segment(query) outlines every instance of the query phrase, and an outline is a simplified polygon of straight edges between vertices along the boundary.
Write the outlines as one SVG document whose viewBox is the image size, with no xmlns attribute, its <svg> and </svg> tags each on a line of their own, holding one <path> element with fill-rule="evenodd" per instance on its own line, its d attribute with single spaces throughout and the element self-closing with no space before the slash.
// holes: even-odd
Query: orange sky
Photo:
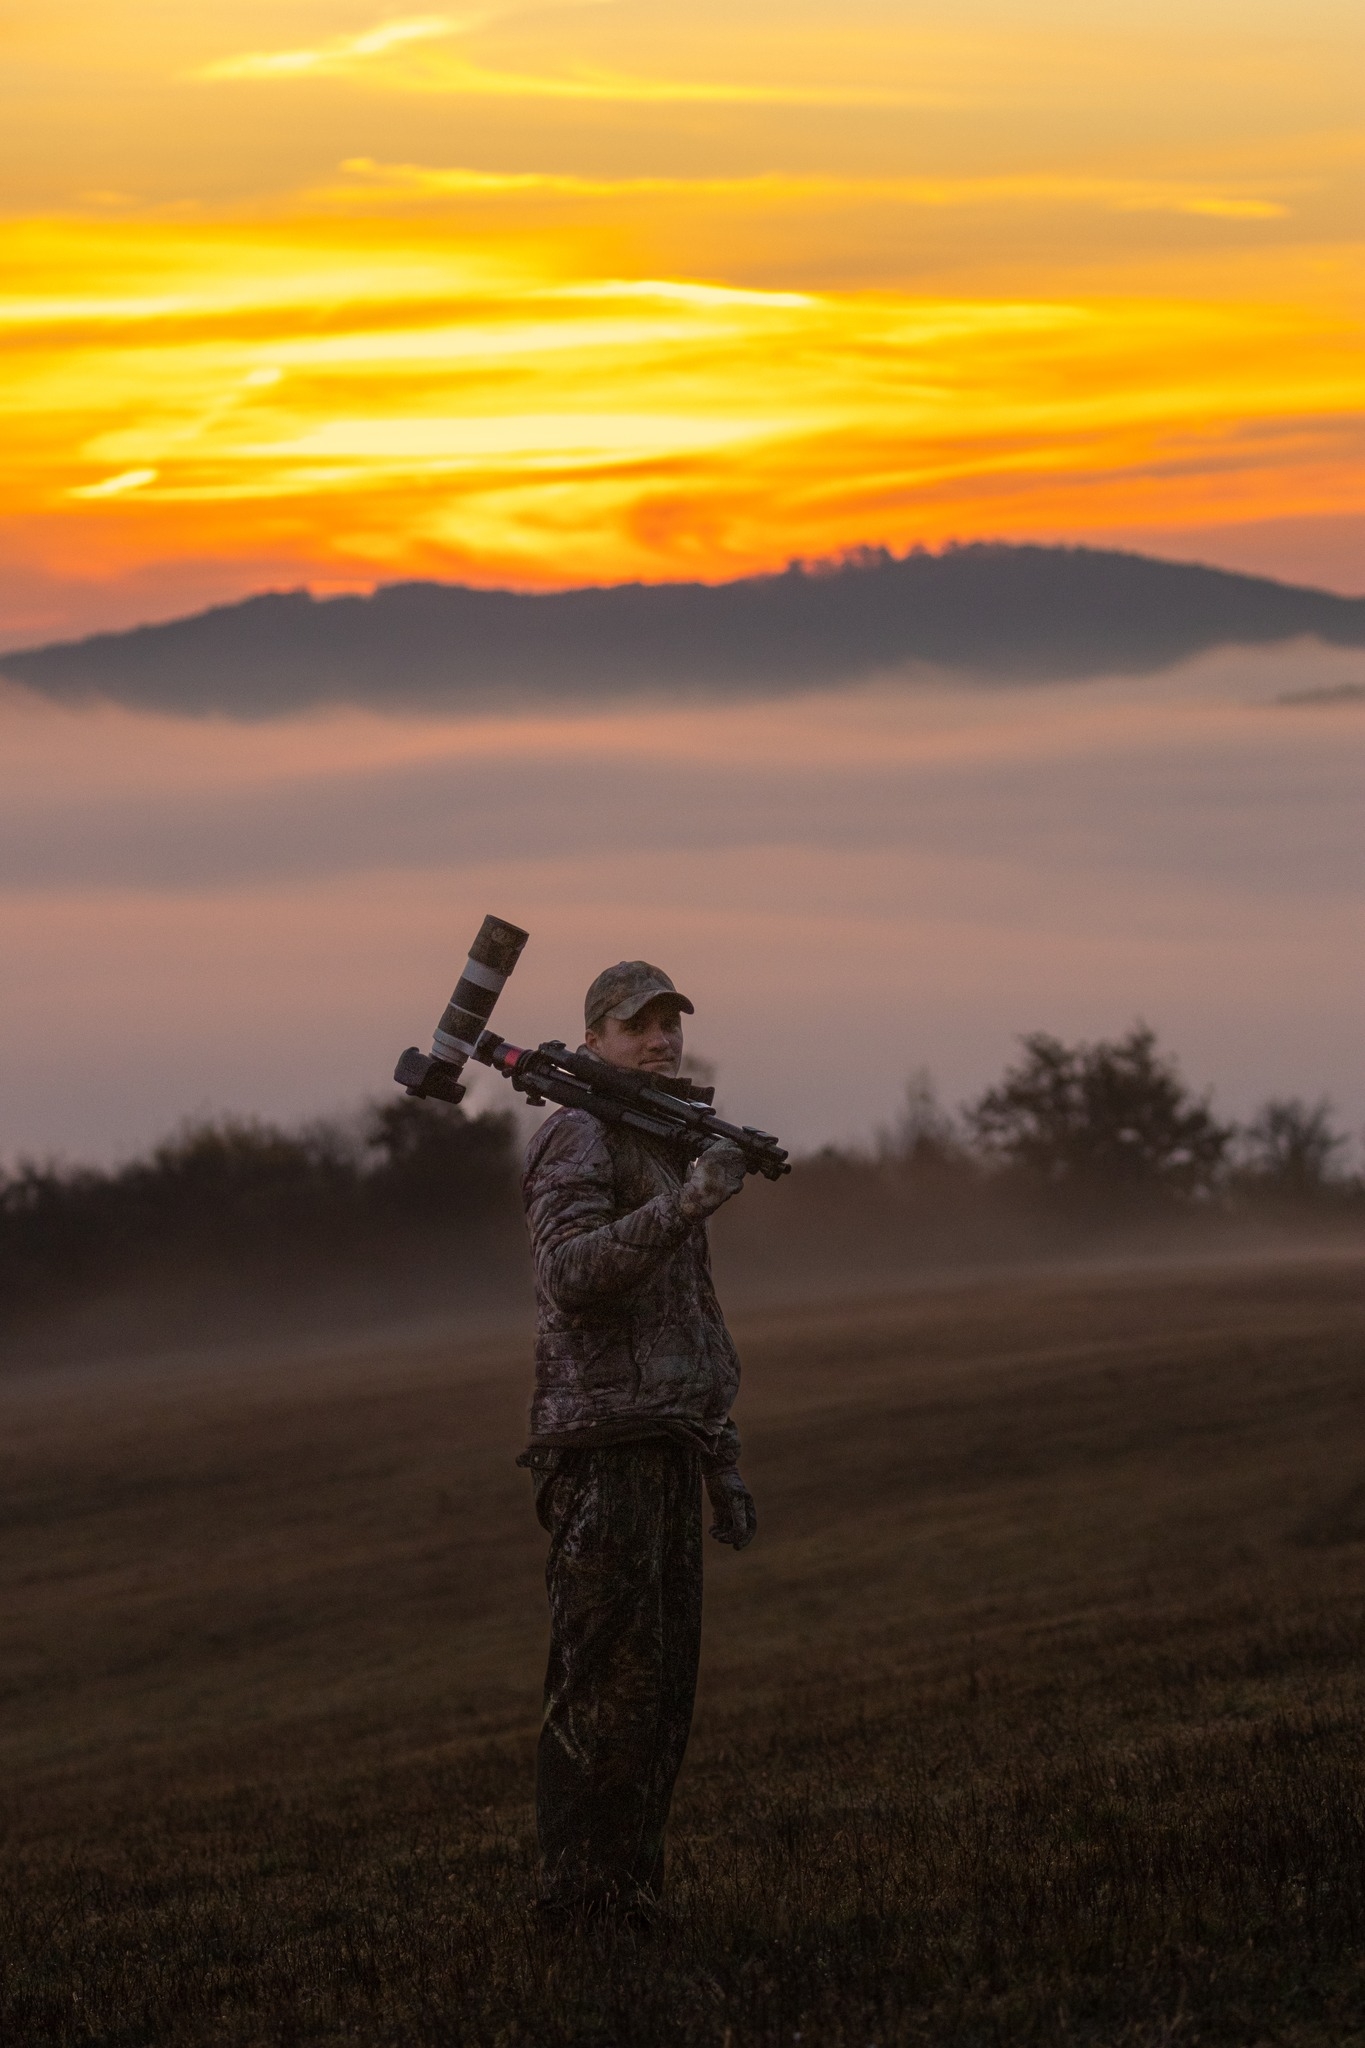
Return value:
<svg viewBox="0 0 1365 2048">
<path fill-rule="evenodd" d="M 1360 589 L 1362 487 L 1360 11 L 1335 1 L 1037 6 L 973 0 L 935 11 L 913 0 L 669 6 L 641 0 L 409 13 L 335 0 L 235 0 L 234 6 L 20 0 L 4 26 L 4 441 L 0 638 L 6 645 L 172 612 L 281 582 L 341 589 L 417 574 L 519 584 L 733 574 L 868 542 L 904 546 L 984 535 L 1111 540 Z"/>
</svg>

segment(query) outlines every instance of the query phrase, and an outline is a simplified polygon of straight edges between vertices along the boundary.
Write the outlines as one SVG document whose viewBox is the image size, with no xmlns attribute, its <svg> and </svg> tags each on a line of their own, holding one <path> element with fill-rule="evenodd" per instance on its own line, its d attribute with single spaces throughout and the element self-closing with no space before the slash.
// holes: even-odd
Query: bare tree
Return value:
<svg viewBox="0 0 1365 2048">
<path fill-rule="evenodd" d="M 1261 1108 L 1244 1133 L 1244 1169 L 1250 1179 L 1266 1191 L 1299 1200 L 1319 1195 L 1332 1184 L 1335 1157 L 1348 1142 L 1346 1135 L 1333 1130 L 1331 1101 L 1326 1096 L 1311 1105 L 1298 1098 L 1271 1098 Z"/>
<path fill-rule="evenodd" d="M 926 1067 L 913 1072 L 906 1085 L 901 1110 L 894 1124 L 878 1133 L 877 1152 L 883 1162 L 908 1169 L 933 1169 L 965 1162 L 964 1138 L 955 1119 L 941 1104 L 933 1078 Z"/>
</svg>

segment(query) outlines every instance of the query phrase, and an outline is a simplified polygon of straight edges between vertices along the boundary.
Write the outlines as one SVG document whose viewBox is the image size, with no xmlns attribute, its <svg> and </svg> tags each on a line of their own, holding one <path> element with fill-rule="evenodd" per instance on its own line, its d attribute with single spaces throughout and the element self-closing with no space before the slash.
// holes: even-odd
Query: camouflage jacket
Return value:
<svg viewBox="0 0 1365 2048">
<path fill-rule="evenodd" d="M 738 1455 L 738 1438 L 728 1414 L 738 1388 L 739 1362 L 713 1287 L 705 1223 L 690 1223 L 679 1208 L 684 1165 L 670 1143 L 600 1121 L 585 1111 L 563 1109 L 549 1118 L 530 1143 L 523 1188 L 534 1263 L 538 1324 L 530 1438 L 532 1449 L 664 1435 L 689 1437 L 717 1464 L 733 1464 Z"/>
</svg>

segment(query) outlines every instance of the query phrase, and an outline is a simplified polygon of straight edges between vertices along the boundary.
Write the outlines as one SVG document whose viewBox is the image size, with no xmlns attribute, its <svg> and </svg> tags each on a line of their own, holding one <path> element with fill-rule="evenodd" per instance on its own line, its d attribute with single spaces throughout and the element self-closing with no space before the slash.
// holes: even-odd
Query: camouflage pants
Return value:
<svg viewBox="0 0 1365 2048">
<path fill-rule="evenodd" d="M 699 1657 L 702 1595 L 700 1457 L 677 1442 L 655 1440 L 589 1449 L 531 1453 L 538 1517 L 552 1538 L 546 1573 L 552 1626 L 543 1723 L 537 1759 L 536 1800 L 543 1904 L 574 1909 L 652 1902 L 662 1889 L 665 1823 L 690 1729 Z"/>
</svg>

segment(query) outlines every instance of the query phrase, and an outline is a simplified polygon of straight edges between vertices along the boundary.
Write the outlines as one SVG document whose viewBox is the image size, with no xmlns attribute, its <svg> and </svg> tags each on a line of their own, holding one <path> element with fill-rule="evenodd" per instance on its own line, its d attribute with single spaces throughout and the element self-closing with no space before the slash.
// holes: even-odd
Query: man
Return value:
<svg viewBox="0 0 1365 2048">
<path fill-rule="evenodd" d="M 524 1187 L 539 1308 L 529 1450 L 538 1517 L 552 1538 L 547 1567 L 551 1636 L 536 1784 L 542 1909 L 557 1919 L 607 1912 L 648 1918 L 662 1890 L 664 1826 L 690 1728 L 700 1644 L 702 1577 L 700 1494 L 704 1480 L 715 1516 L 712 1536 L 741 1550 L 756 1533 L 755 1506 L 736 1468 L 739 1444 L 730 1413 L 740 1368 L 712 1286 L 705 1220 L 744 1185 L 745 1159 L 733 1142 L 717 1140 L 689 1165 L 677 1144 L 603 1122 L 583 1110 L 562 1110 L 548 1118 L 530 1145 Z M 670 1078 L 678 1075 L 683 1045 L 682 1016 L 694 1007 L 661 969 L 633 960 L 600 973 L 585 999 L 585 1049 L 610 1063 Z"/>
</svg>

